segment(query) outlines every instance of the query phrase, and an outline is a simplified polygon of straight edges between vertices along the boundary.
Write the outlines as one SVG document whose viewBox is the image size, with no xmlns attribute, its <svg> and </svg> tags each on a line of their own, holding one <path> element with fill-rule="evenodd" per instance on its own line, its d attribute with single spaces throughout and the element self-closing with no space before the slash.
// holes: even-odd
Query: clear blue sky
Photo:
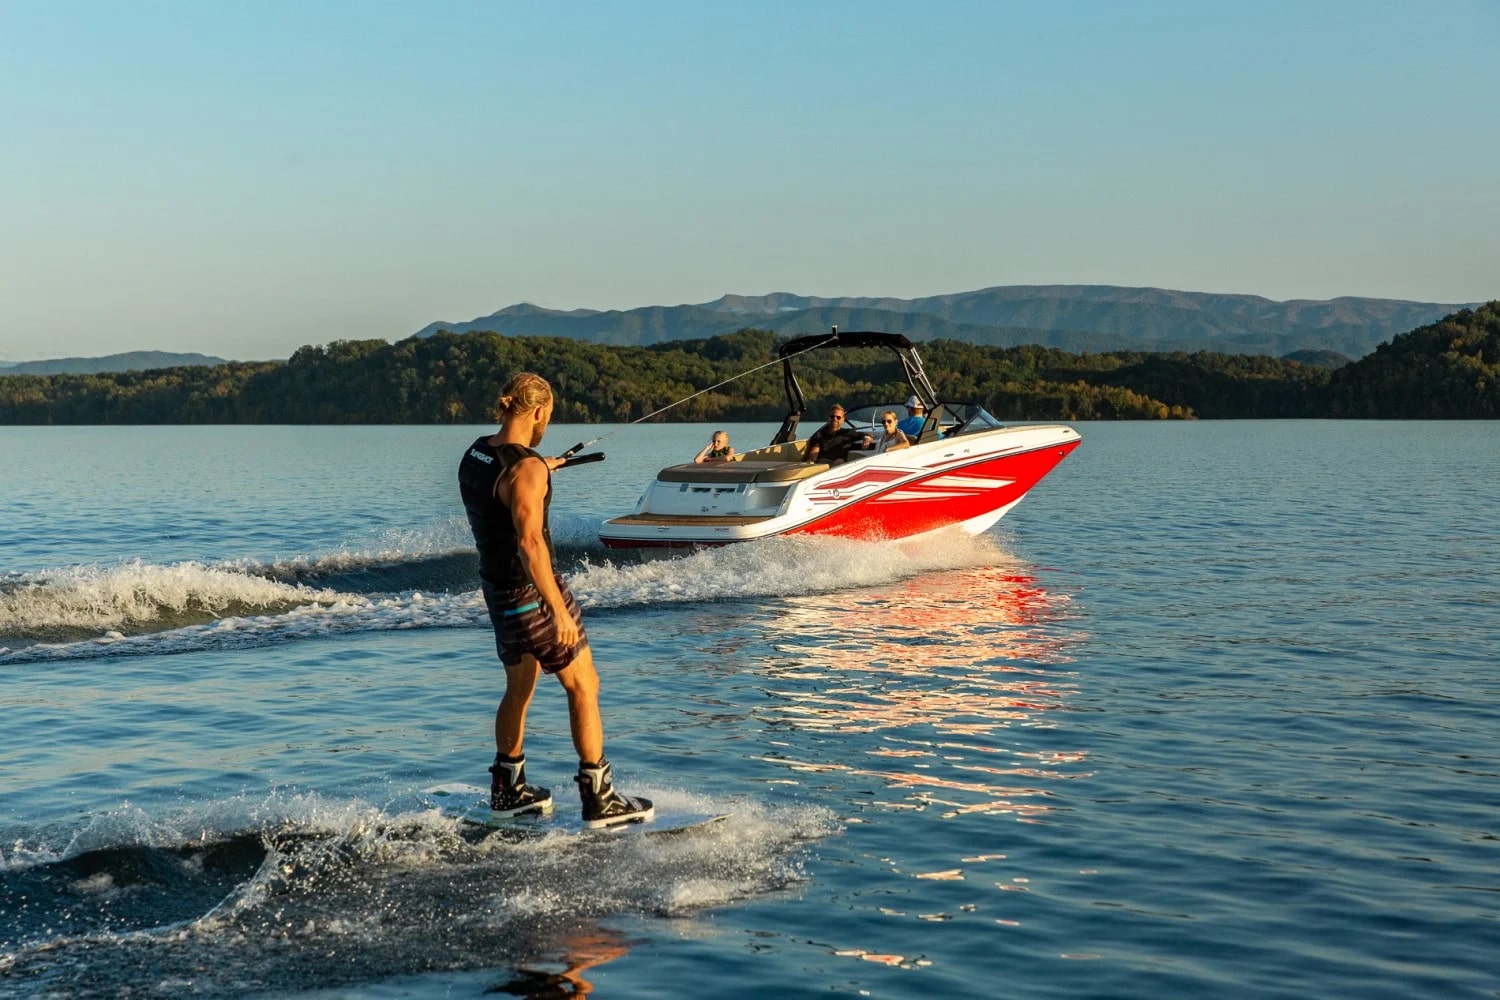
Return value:
<svg viewBox="0 0 1500 1000">
<path fill-rule="evenodd" d="M 9 0 L 0 4 L 0 360 L 150 349 L 191 350 L 237 358 L 283 357 L 300 345 L 346 338 L 401 338 L 433 320 L 466 320 L 522 300 L 557 308 L 614 308 L 707 301 L 725 292 L 916 296 L 1016 283 L 1100 283 L 1261 294 L 1276 299 L 1365 295 L 1449 302 L 1500 298 L 1500 2 L 1061 2 L 698 1 L 617 3 L 113 2 Z"/>
</svg>

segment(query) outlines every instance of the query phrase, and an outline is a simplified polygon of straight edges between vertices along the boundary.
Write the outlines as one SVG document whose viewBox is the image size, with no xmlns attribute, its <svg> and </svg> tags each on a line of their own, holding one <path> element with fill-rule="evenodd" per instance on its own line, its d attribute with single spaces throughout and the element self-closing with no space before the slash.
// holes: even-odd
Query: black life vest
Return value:
<svg viewBox="0 0 1500 1000">
<path fill-rule="evenodd" d="M 533 450 L 514 443 L 491 446 L 485 436 L 478 439 L 467 449 L 459 465 L 458 478 L 461 496 L 479 554 L 481 578 L 496 588 L 511 589 L 527 586 L 531 581 L 519 552 L 519 541 L 511 509 L 496 496 L 496 484 L 516 463 L 529 457 L 542 458 Z M 544 507 L 543 533 L 550 557 L 552 550 L 548 513 L 552 494 L 550 473 Z"/>
</svg>

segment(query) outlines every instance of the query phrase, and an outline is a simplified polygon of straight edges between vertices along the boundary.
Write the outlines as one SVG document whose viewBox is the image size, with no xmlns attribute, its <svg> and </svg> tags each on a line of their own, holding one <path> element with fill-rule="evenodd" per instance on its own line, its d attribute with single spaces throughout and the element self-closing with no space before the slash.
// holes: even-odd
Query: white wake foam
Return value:
<svg viewBox="0 0 1500 1000">
<path fill-rule="evenodd" d="M 373 599 L 353 595 L 329 593 L 318 602 L 301 605 L 279 614 L 221 618 L 211 622 L 162 631 L 127 636 L 113 631 L 93 640 L 57 644 L 40 643 L 11 651 L 0 650 L 0 663 L 80 659 L 111 655 L 166 655 L 210 649 L 234 649 L 277 642 L 359 632 L 473 626 L 486 620 L 482 597 L 478 591 L 469 594 L 428 596 L 419 592 L 396 597 Z"/>
<path fill-rule="evenodd" d="M 0 846 L 0 872 L 17 871 L 66 860 L 85 853 L 126 846 L 172 849 L 246 832 L 291 828 L 308 832 L 332 832 L 350 840 L 383 836 L 398 825 L 446 830 L 454 824 L 429 810 L 413 810 L 392 814 L 376 804 L 359 799 L 338 798 L 307 791 L 273 789 L 261 795 L 244 794 L 156 812 L 149 811 L 127 801 L 85 816 L 80 824 L 69 829 L 60 825 L 27 839 Z"/>
<path fill-rule="evenodd" d="M 597 516 L 589 516 L 564 512 L 553 512 L 550 516 L 549 529 L 555 546 L 577 549 L 604 549 L 603 543 L 599 538 L 598 533 L 605 519 Z"/>
<path fill-rule="evenodd" d="M 699 551 L 685 558 L 638 563 L 593 565 L 588 563 L 568 581 L 583 606 L 612 607 L 657 603 L 818 594 L 876 586 L 931 572 L 1021 564 L 987 536 L 971 536 L 957 530 L 909 540 L 876 542 L 823 538 L 784 537 Z"/>
<path fill-rule="evenodd" d="M 0 635 L 16 623 L 34 625 L 40 620 L 110 631 L 96 638 L 68 643 L 40 643 L 0 653 L 0 663 L 78 659 L 114 655 L 155 655 L 249 646 L 359 632 L 483 626 L 488 621 L 480 592 L 430 595 L 419 592 L 373 597 L 276 582 L 220 568 L 182 564 L 168 567 L 140 565 L 64 572 L 39 592 L 25 587 L 0 599 Z M 782 538 L 700 551 L 684 558 L 644 562 L 587 562 L 568 580 L 584 608 L 616 608 L 672 602 L 715 601 L 829 593 L 879 586 L 925 574 L 960 569 L 1021 565 L 989 538 L 955 531 L 902 542 L 870 542 L 820 538 Z M 292 607 L 261 615 L 235 615 L 181 627 L 126 636 L 115 630 L 119 622 L 149 620 L 166 609 L 222 609 L 237 603 L 246 607 Z"/>
<path fill-rule="evenodd" d="M 216 614 L 230 607 L 257 608 L 329 599 L 334 595 L 194 562 L 163 565 L 134 562 L 110 567 L 85 566 L 47 571 L 0 593 L 0 634 L 24 634 L 49 629 L 77 629 L 100 631 L 157 620 L 169 613 L 198 611 Z"/>
<path fill-rule="evenodd" d="M 518 843 L 498 835 L 475 842 L 456 821 L 431 810 L 320 797 L 275 795 L 258 806 L 248 800 L 220 815 L 191 808 L 169 817 L 116 813 L 52 856 L 66 858 L 86 842 L 106 847 L 136 844 L 163 846 L 184 854 L 182 882 L 200 898 L 187 910 L 148 884 L 133 890 L 140 917 L 99 921 L 73 919 L 78 895 L 107 896 L 116 891 L 112 858 L 102 858 L 103 870 L 33 901 L 35 930 L 0 958 L 5 983 L 54 995 L 125 995 L 147 983 L 147 992 L 194 990 L 204 995 L 303 995 L 320 987 L 363 996 L 362 984 L 392 982 L 392 969 L 424 973 L 520 963 L 533 955 L 554 956 L 580 971 L 629 947 L 624 937 L 597 922 L 629 913 L 680 916 L 785 888 L 802 880 L 803 843 L 838 831 L 832 812 L 815 806 L 731 804 L 729 819 L 698 835 L 651 837 L 630 832 L 577 834 Z M 191 868 L 202 851 L 229 838 L 244 872 L 256 862 L 254 847 L 266 849 L 253 873 L 227 886 L 221 873 L 195 877 Z M 41 850 L 12 868 L 47 863 Z M 54 912 L 71 926 L 47 926 Z M 337 957 L 309 965 L 307 955 Z"/>
</svg>

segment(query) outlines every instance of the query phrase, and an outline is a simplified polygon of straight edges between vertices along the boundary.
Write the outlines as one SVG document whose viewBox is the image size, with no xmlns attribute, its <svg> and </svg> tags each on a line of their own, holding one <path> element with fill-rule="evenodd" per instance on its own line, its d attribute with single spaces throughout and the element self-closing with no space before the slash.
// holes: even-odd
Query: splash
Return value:
<svg viewBox="0 0 1500 1000">
<path fill-rule="evenodd" d="M 612 936 L 605 921 L 617 916 L 676 917 L 777 891 L 801 881 L 802 845 L 838 831 L 832 813 L 819 807 L 717 801 L 708 808 L 733 814 L 705 834 L 665 837 L 604 833 L 517 840 L 479 833 L 429 810 L 338 799 L 278 793 L 262 803 L 236 803 L 243 825 L 173 841 L 165 830 L 231 819 L 189 810 L 180 816 L 147 822 L 149 844 L 132 835 L 141 817 L 115 817 L 127 842 L 93 848 L 23 869 L 0 870 L 0 903 L 24 901 L 17 923 L 0 930 L 0 972 L 11 985 L 75 996 L 117 996 L 130 987 L 142 995 L 173 995 L 186 987 L 205 995 L 303 991 L 443 971 L 497 968 L 546 954 L 577 970 L 628 950 L 629 943 Z M 669 791 L 652 791 L 660 806 L 702 808 L 705 800 Z"/>
</svg>

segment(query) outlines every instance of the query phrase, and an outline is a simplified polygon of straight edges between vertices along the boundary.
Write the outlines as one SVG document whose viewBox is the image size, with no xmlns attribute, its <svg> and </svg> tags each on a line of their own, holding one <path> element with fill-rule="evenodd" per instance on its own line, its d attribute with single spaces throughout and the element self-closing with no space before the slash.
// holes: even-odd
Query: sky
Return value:
<svg viewBox="0 0 1500 1000">
<path fill-rule="evenodd" d="M 285 358 L 299 346 L 343 339 L 399 339 L 436 320 L 464 321 L 521 301 L 561 309 L 704 303 L 728 292 L 917 297 L 1009 284 L 1108 284 L 1316 299 L 1353 295 L 1464 303 L 1500 297 L 1500 0 L 1006 3 L 1001 0 L 682 0 L 463 3 L 0 0 L 0 359 L 14 361 L 144 350 L 194 351 L 237 359 Z"/>
</svg>

